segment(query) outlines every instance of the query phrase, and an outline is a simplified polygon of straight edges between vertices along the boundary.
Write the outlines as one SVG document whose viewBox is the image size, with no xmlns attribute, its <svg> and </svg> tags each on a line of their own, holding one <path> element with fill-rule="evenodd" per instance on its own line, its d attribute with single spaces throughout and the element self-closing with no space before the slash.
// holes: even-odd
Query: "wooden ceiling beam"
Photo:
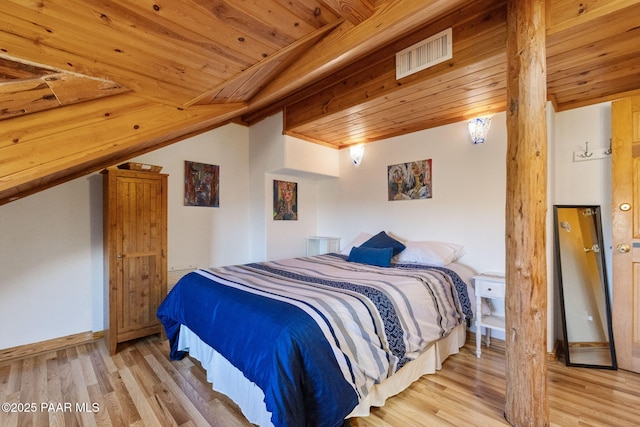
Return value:
<svg viewBox="0 0 640 427">
<path fill-rule="evenodd" d="M 301 52 L 306 50 L 329 32 L 344 21 L 339 20 L 326 25 L 273 54 L 262 61 L 250 67 L 231 78 L 202 93 L 201 95 L 186 103 L 185 106 L 201 104 L 217 103 L 222 102 L 229 98 L 245 98 L 244 96 L 236 94 L 236 90 L 243 87 L 247 87 L 250 82 L 252 83 L 249 90 L 257 92 L 267 81 L 272 79 L 272 74 L 281 68 L 283 64 L 287 65 L 291 62 L 290 57 L 296 58 L 300 56 Z M 231 93 L 230 95 L 223 95 Z"/>
<path fill-rule="evenodd" d="M 414 131 L 456 122 L 480 115 L 491 114 L 505 109 L 506 101 L 506 66 L 503 53 L 475 65 L 461 70 L 445 79 L 433 79 L 432 85 L 405 87 L 381 99 L 362 103 L 356 108 L 346 109 L 294 128 L 290 127 L 285 113 L 285 132 L 298 135 L 306 135 L 301 139 L 306 139 L 310 136 L 316 140 L 323 139 L 341 147 L 357 142 L 370 142 L 397 135 L 409 130 Z M 455 80 L 457 87 L 453 90 L 447 87 Z"/>
<path fill-rule="evenodd" d="M 640 29 L 637 18 L 640 14 L 640 3 L 636 0 L 632 5 L 613 11 L 609 10 L 610 4 L 594 4 L 592 8 L 587 8 L 580 17 L 571 19 L 575 26 L 568 28 L 558 23 L 554 31 L 547 30 L 546 46 L 547 58 L 548 90 L 554 97 L 557 102 L 557 111 L 569 109 L 614 99 L 623 93 L 637 89 L 637 85 L 640 66 L 640 57 L 637 52 Z M 555 8 L 565 5 L 558 13 L 570 7 L 565 0 L 553 2 Z M 604 11 L 609 11 L 605 18 L 601 17 Z M 618 5 L 629 2 L 615 1 Z"/>
<path fill-rule="evenodd" d="M 124 94 L 89 102 L 76 104 L 39 113 L 37 123 L 25 116 L 3 122 L 3 137 L 0 141 L 0 205 L 15 199 L 90 173 L 180 140 L 190 135 L 205 131 L 224 123 L 238 115 L 246 108 L 246 104 L 225 104 L 195 107 L 187 110 L 149 102 L 137 97 Z"/>
<path fill-rule="evenodd" d="M 377 9 L 370 18 L 356 26 L 346 22 L 320 41 L 280 74 L 264 89 L 250 101 L 250 110 L 257 110 L 281 99 L 305 86 L 325 77 L 371 52 L 415 30 L 427 22 L 434 20 L 446 13 L 465 4 L 466 0 L 392 0 Z"/>
<path fill-rule="evenodd" d="M 415 102 L 418 97 L 425 99 L 430 94 L 440 94 L 439 98 L 459 92 L 469 94 L 476 90 L 488 91 L 484 82 L 490 81 L 489 90 L 506 95 L 499 88 L 504 88 L 506 76 L 504 72 L 506 41 L 506 4 L 502 2 L 475 2 L 470 6 L 462 8 L 384 48 L 367 56 L 341 71 L 342 78 L 327 78 L 317 83 L 317 91 L 286 106 L 285 113 L 285 132 L 307 135 L 310 129 L 316 127 L 327 129 L 336 123 L 348 128 L 338 141 L 326 138 L 324 142 L 346 144 L 355 142 L 344 140 L 347 135 L 355 135 L 351 131 L 351 121 L 345 117 L 356 108 L 362 117 L 353 120 L 353 125 L 361 125 L 368 118 L 380 119 L 378 111 L 388 118 L 392 111 L 405 120 L 395 124 L 417 129 L 437 112 L 433 107 L 433 102 Z M 453 27 L 453 58 L 445 62 L 398 80 L 395 71 L 395 53 L 449 27 Z M 407 114 L 407 109 L 414 105 L 429 105 L 428 109 L 422 108 L 425 121 Z M 308 134 L 317 140 L 325 133 L 329 137 L 330 131 L 321 131 L 316 134 Z M 467 106 L 469 100 L 460 99 L 456 104 Z M 389 122 L 382 118 L 381 125 Z M 500 72 L 497 82 L 494 76 Z"/>
<path fill-rule="evenodd" d="M 571 32 L 572 27 L 579 25 L 586 25 L 589 27 L 591 21 L 597 20 L 602 22 L 602 18 L 626 8 L 639 5 L 637 0 L 612 0 L 602 1 L 580 2 L 573 0 L 546 0 L 546 35 L 550 36 L 560 32 L 567 31 Z M 610 28 L 615 28 L 614 22 L 608 22 Z M 598 33 L 591 29 L 592 34 Z M 637 15 L 630 16 L 637 19 Z"/>
<path fill-rule="evenodd" d="M 343 17 L 353 25 L 357 25 L 361 23 L 372 16 L 374 12 L 374 5 L 368 0 L 321 0 L 321 2 L 336 13 Z"/>
</svg>

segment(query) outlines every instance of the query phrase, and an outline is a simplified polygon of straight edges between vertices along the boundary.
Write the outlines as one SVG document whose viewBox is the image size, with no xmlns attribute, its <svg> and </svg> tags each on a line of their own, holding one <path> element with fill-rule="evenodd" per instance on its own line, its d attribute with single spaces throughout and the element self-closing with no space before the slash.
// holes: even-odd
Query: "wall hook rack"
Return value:
<svg viewBox="0 0 640 427">
<path fill-rule="evenodd" d="M 611 156 L 611 146 L 608 148 L 598 148 L 591 151 L 589 149 L 589 143 L 590 142 L 586 141 L 584 150 L 574 151 L 573 156 L 573 161 L 576 162 L 588 160 L 602 159 Z"/>
</svg>

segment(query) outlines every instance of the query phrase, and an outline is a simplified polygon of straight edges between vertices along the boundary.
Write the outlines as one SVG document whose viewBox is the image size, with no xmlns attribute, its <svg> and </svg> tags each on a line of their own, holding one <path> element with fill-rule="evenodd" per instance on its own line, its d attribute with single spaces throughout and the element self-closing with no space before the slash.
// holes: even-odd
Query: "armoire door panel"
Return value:
<svg viewBox="0 0 640 427">
<path fill-rule="evenodd" d="M 122 301 L 122 315 L 118 317 L 118 332 L 124 332 L 158 323 L 156 311 L 161 301 L 159 281 L 161 281 L 160 263 L 158 263 L 155 255 L 147 256 L 141 255 L 139 256 L 128 256 L 123 259 L 122 278 L 122 285 L 118 287 L 118 292 L 122 294 L 117 299 Z"/>
<path fill-rule="evenodd" d="M 107 334 L 108 346 L 111 353 L 115 352 L 119 342 L 155 333 L 160 332 L 160 325 L 156 315 L 156 310 L 166 294 L 167 266 L 167 175 L 156 173 L 114 169 L 108 169 L 103 172 L 105 176 L 104 190 L 105 228 L 105 270 L 108 277 L 109 297 L 109 330 Z"/>
</svg>

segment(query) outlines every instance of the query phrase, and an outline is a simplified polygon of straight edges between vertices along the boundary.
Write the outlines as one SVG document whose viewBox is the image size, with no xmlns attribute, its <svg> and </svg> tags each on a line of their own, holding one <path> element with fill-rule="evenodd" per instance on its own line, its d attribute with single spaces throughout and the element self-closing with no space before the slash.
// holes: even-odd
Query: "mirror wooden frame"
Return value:
<svg viewBox="0 0 640 427">
<path fill-rule="evenodd" d="M 600 205 L 554 205 L 554 227 L 556 271 L 562 317 L 563 337 L 565 364 L 571 366 L 606 369 L 617 369 L 611 317 L 611 307 L 604 252 Z M 585 312 L 583 322 L 586 326 L 590 323 L 599 324 L 602 328 L 593 327 L 601 341 L 580 340 L 571 342 L 570 337 L 576 337 L 576 318 L 584 315 L 566 311 L 570 309 L 575 310 L 580 302 L 585 302 L 585 306 L 579 308 Z M 560 236 L 571 234 L 573 227 L 577 227 L 570 242 Z M 577 219 L 573 225 L 567 219 L 567 215 L 574 215 Z M 597 267 L 599 278 L 599 290 L 596 284 L 594 274 Z M 588 243 L 584 238 L 585 234 L 590 234 Z M 562 262 L 564 258 L 566 266 L 564 273 Z M 582 250 L 575 247 L 579 241 Z M 568 331 L 569 322 L 574 331 Z M 584 229 L 592 225 L 593 229 Z M 604 351 L 608 346 L 609 351 Z"/>
</svg>

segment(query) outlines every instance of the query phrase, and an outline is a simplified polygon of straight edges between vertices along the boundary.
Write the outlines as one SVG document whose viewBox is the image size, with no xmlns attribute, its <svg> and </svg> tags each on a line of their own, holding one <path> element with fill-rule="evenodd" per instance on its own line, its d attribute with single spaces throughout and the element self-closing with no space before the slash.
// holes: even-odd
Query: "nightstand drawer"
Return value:
<svg viewBox="0 0 640 427">
<path fill-rule="evenodd" d="M 492 298 L 490 297 L 503 298 L 505 295 L 505 284 L 497 282 L 491 282 L 479 281 L 479 288 L 477 291 L 481 297 L 485 297 Z"/>
</svg>

